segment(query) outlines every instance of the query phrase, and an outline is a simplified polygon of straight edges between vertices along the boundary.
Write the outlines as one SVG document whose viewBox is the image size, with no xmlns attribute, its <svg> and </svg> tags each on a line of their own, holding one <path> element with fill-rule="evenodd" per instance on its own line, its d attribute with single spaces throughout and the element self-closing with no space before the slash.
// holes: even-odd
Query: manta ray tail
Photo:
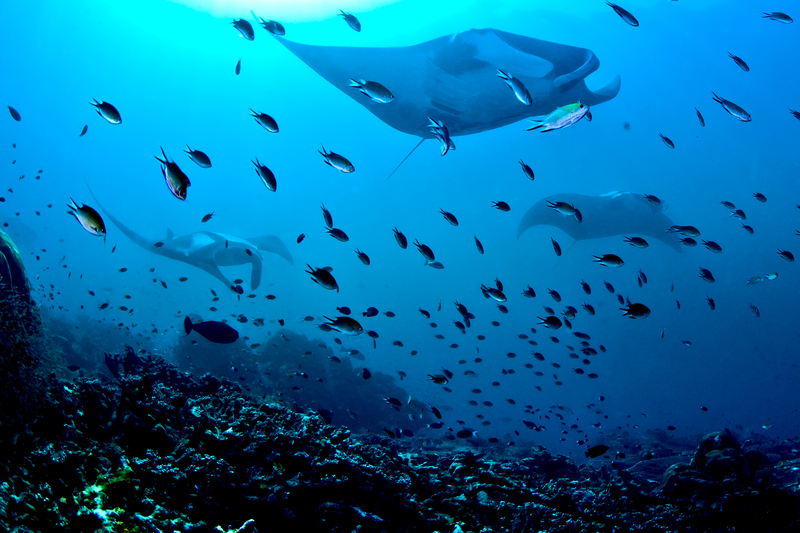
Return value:
<svg viewBox="0 0 800 533">
<path fill-rule="evenodd" d="M 389 175 L 387 178 L 387 181 L 400 167 L 422 143 L 425 139 L 426 138 L 421 138 L 421 140 L 415 146 L 406 156 Z"/>
</svg>

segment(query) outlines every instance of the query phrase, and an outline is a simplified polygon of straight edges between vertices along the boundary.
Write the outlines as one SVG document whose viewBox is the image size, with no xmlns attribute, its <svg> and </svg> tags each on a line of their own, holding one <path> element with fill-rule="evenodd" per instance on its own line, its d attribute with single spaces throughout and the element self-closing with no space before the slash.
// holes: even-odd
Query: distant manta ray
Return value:
<svg viewBox="0 0 800 533">
<path fill-rule="evenodd" d="M 599 60 L 591 50 L 550 42 L 493 29 L 471 29 L 412 46 L 396 47 L 346 47 L 306 45 L 275 37 L 285 47 L 320 75 L 392 128 L 422 138 L 434 138 L 427 117 L 442 121 L 452 137 L 477 133 L 507 125 L 529 117 L 547 115 L 559 107 L 578 102 L 591 106 L 613 99 L 621 89 L 619 75 L 601 89 L 592 92 L 583 80 L 600 66 Z M 391 103 L 379 103 L 363 95 L 351 85 L 351 79 L 379 82 L 395 95 Z M 524 83 L 532 99 L 530 107 L 521 103 L 498 74 L 499 68 Z"/>
<path fill-rule="evenodd" d="M 593 239 L 613 236 L 644 235 L 660 240 L 682 254 L 680 242 L 676 233 L 667 233 L 668 229 L 674 224 L 670 218 L 663 214 L 664 204 L 655 205 L 642 194 L 630 192 L 613 192 L 599 196 L 593 196 L 570 193 L 552 195 L 537 202 L 527 211 L 520 221 L 517 232 L 517 239 L 529 228 L 543 225 L 556 227 L 562 230 L 575 240 Z M 572 216 L 564 216 L 547 205 L 556 202 L 564 202 L 572 205 L 581 212 L 582 219 L 580 223 Z"/>
<path fill-rule="evenodd" d="M 257 289 L 260 284 L 262 273 L 262 257 L 260 251 L 275 253 L 293 264 L 293 258 L 285 245 L 278 237 L 269 235 L 252 239 L 244 239 L 214 232 L 202 231 L 176 237 L 171 230 L 167 229 L 167 236 L 160 247 L 156 247 L 156 241 L 144 237 L 134 232 L 115 217 L 98 202 L 99 206 L 118 229 L 135 243 L 144 249 L 157 255 L 183 262 L 203 270 L 220 280 L 229 288 L 233 287 L 232 281 L 225 277 L 220 270 L 220 266 L 252 265 L 251 278 L 251 290 Z"/>
</svg>

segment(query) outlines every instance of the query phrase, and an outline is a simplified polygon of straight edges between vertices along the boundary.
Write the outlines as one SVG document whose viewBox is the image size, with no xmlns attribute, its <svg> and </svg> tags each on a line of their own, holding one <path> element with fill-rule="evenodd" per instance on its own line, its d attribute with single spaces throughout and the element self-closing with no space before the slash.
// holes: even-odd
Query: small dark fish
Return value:
<svg viewBox="0 0 800 533">
<path fill-rule="evenodd" d="M 297 237 L 296 242 L 299 244 L 305 239 L 305 235 L 306 234 L 302 233 Z"/>
<path fill-rule="evenodd" d="M 732 210 L 730 216 L 732 216 L 741 220 L 746 220 L 746 214 L 741 209 L 737 209 L 733 211 Z"/>
<path fill-rule="evenodd" d="M 462 429 L 455 434 L 459 438 L 465 439 L 470 438 L 475 436 L 477 432 L 473 430 L 467 429 Z"/>
<path fill-rule="evenodd" d="M 421 308 L 418 308 L 419 312 L 427 319 L 430 319 L 430 313 L 427 311 Z"/>
<path fill-rule="evenodd" d="M 613 294 L 615 292 L 614 288 L 612 284 L 606 281 L 604 281 L 604 284 L 605 286 L 608 291 L 609 292 Z"/>
<path fill-rule="evenodd" d="M 619 6 L 608 1 L 605 3 L 612 8 L 625 22 L 634 27 L 639 26 L 639 22 L 633 15 L 623 8 Z"/>
<path fill-rule="evenodd" d="M 750 115 L 742 108 L 736 104 L 718 96 L 712 91 L 713 98 L 716 102 L 720 103 L 723 108 L 730 114 L 739 120 L 745 122 L 750 122 L 752 119 Z"/>
<path fill-rule="evenodd" d="M 88 125 L 84 125 L 84 126 L 81 131 L 79 135 L 79 137 L 81 137 L 83 136 L 87 133 L 88 129 Z"/>
<path fill-rule="evenodd" d="M 353 164 L 348 159 L 341 155 L 333 152 L 328 152 L 322 145 L 322 151 L 318 151 L 324 158 L 324 162 L 330 166 L 344 173 L 351 173 L 355 171 Z"/>
<path fill-rule="evenodd" d="M 343 230 L 336 228 L 330 228 L 325 231 L 332 237 L 341 242 L 345 242 L 349 241 L 349 238 Z"/>
<path fill-rule="evenodd" d="M 529 285 L 522 291 L 522 295 L 528 298 L 532 298 L 536 297 L 536 294 L 533 288 Z"/>
<path fill-rule="evenodd" d="M 378 315 L 379 313 L 378 309 L 374 307 L 368 307 L 366 311 L 361 314 L 365 317 L 373 317 Z"/>
<path fill-rule="evenodd" d="M 358 88 L 360 92 L 375 102 L 384 104 L 393 102 L 394 97 L 390 90 L 378 82 L 372 81 L 368 81 L 363 79 L 357 80 L 350 77 L 350 82 L 349 87 Z"/>
<path fill-rule="evenodd" d="M 324 202 L 321 206 L 325 223 L 328 228 L 332 228 L 333 227 L 332 222 L 332 216 L 330 212 L 326 207 L 325 209 Z"/>
<path fill-rule="evenodd" d="M 650 194 L 644 194 L 644 199 L 654 205 L 661 205 L 661 199 L 657 196 Z"/>
<path fill-rule="evenodd" d="M 206 215 L 202 217 L 201 222 L 202 223 L 208 222 L 214 216 L 214 212 L 207 214 Z"/>
<path fill-rule="evenodd" d="M 789 109 L 790 113 L 797 119 L 800 120 L 800 111 Z"/>
<path fill-rule="evenodd" d="M 750 307 L 751 311 L 757 318 L 760 317 L 760 312 L 757 307 L 752 304 L 750 304 Z"/>
<path fill-rule="evenodd" d="M 408 243 L 407 239 L 403 233 L 395 227 L 393 230 L 395 239 L 397 243 L 402 249 L 406 249 Z"/>
<path fill-rule="evenodd" d="M 672 140 L 660 133 L 659 134 L 659 135 L 661 139 L 664 143 L 667 146 L 671 149 L 672 149 L 676 148 Z"/>
<path fill-rule="evenodd" d="M 730 210 L 734 210 L 735 209 L 735 205 L 731 202 L 727 201 L 723 201 L 719 202 L 725 207 Z"/>
<path fill-rule="evenodd" d="M 700 268 L 700 273 L 699 277 L 705 281 L 711 283 L 715 282 L 715 279 L 710 271 L 710 270 L 704 268 Z"/>
<path fill-rule="evenodd" d="M 534 181 L 534 173 L 530 166 L 526 164 L 523 160 L 519 160 L 519 162 L 526 177 L 532 181 Z"/>
<path fill-rule="evenodd" d="M 581 282 L 581 286 L 586 295 L 590 295 L 591 293 L 591 288 L 588 283 L 583 280 Z"/>
<path fill-rule="evenodd" d="M 562 299 L 560 295 L 557 291 L 551 289 L 547 289 L 552 298 L 557 302 L 561 302 Z"/>
<path fill-rule="evenodd" d="M 551 237 L 551 241 L 554 251 L 557 256 L 561 256 L 562 254 L 561 248 L 559 244 Z"/>
<path fill-rule="evenodd" d="M 341 307 L 336 307 L 337 311 L 343 315 L 350 315 L 351 313 L 351 311 L 349 307 L 343 306 Z"/>
<path fill-rule="evenodd" d="M 679 310 L 681 309 L 681 305 L 679 301 L 680 300 L 676 300 L 677 309 Z"/>
<path fill-rule="evenodd" d="M 624 311 L 623 316 L 632 318 L 633 319 L 643 319 L 648 317 L 651 312 L 649 308 L 643 304 L 637 303 L 632 303 L 626 308 L 621 308 L 620 310 Z"/>
<path fill-rule="evenodd" d="M 370 265 L 370 261 L 369 257 L 358 249 L 356 249 L 355 252 L 363 264 L 368 266 Z"/>
<path fill-rule="evenodd" d="M 187 315 L 184 320 L 184 328 L 187 335 L 192 331 L 196 331 L 202 336 L 208 340 L 215 343 L 229 344 L 235 342 L 239 337 L 239 332 L 222 322 L 212 321 L 206 321 L 197 323 L 193 323 Z"/>
<path fill-rule="evenodd" d="M 330 272 L 330 267 L 315 269 L 306 264 L 309 270 L 304 271 L 311 275 L 313 281 L 322 287 L 329 290 L 335 290 L 339 293 L 339 287 L 335 279 Z"/>
<path fill-rule="evenodd" d="M 694 239 L 688 237 L 686 238 L 682 238 L 678 240 L 682 243 L 682 244 L 686 246 L 691 247 L 697 246 L 697 241 Z"/>
<path fill-rule="evenodd" d="M 792 253 L 788 251 L 778 249 L 778 255 L 788 262 L 792 262 L 794 261 L 794 257 Z"/>
<path fill-rule="evenodd" d="M 544 326 L 549 329 L 558 329 L 562 326 L 562 322 L 558 317 L 554 316 L 549 316 L 545 318 L 537 317 L 539 320 L 538 324 Z"/>
<path fill-rule="evenodd" d="M 624 265 L 624 261 L 619 257 L 613 254 L 606 254 L 602 256 L 593 256 L 594 258 L 593 262 L 596 262 L 602 265 L 607 267 L 618 268 Z"/>
<path fill-rule="evenodd" d="M 440 209 L 440 214 L 442 214 L 445 220 L 446 220 L 453 226 L 458 226 L 458 220 L 453 214 L 443 210 L 444 209 Z"/>
<path fill-rule="evenodd" d="M 484 253 L 484 249 L 482 244 L 478 238 L 476 237 L 478 236 L 474 236 L 475 243 L 479 253 L 483 255 Z"/>
<path fill-rule="evenodd" d="M 710 241 L 702 240 L 703 245 L 709 250 L 715 253 L 722 253 L 722 249 L 720 245 L 714 241 Z"/>
<path fill-rule="evenodd" d="M 125 267 L 121 268 L 119 270 L 120 273 L 124 273 L 127 272 L 128 269 Z"/>
<path fill-rule="evenodd" d="M 793 23 L 793 19 L 788 15 L 784 13 L 780 12 L 764 12 L 761 18 L 765 18 L 787 24 Z"/>
<path fill-rule="evenodd" d="M 505 202 L 501 201 L 492 201 L 493 207 L 503 212 L 507 212 L 511 209 L 509 205 Z"/>
<path fill-rule="evenodd" d="M 258 113 L 251 109 L 251 115 L 258 124 L 271 133 L 279 133 L 279 128 L 276 121 L 270 116 L 264 113 Z"/>
<path fill-rule="evenodd" d="M 583 309 L 590 315 L 595 315 L 595 309 L 589 304 L 583 303 L 585 304 L 582 304 Z"/>
<path fill-rule="evenodd" d="M 199 166 L 202 168 L 210 168 L 212 165 L 210 159 L 207 154 L 201 151 L 197 150 L 193 150 L 187 145 L 184 152 L 188 154 L 189 158 Z"/>
<path fill-rule="evenodd" d="M 753 228 L 750 226 L 742 223 L 742 228 L 750 234 L 753 234 L 754 232 Z"/>
<path fill-rule="evenodd" d="M 179 167 L 174 161 L 170 161 L 161 147 L 163 160 L 155 156 L 155 157 L 161 164 L 161 170 L 170 191 L 176 198 L 183 201 L 186 199 L 187 189 L 191 184 L 188 177 Z"/>
<path fill-rule="evenodd" d="M 590 458 L 595 458 L 599 457 L 603 455 L 607 452 L 609 448 L 604 445 L 597 445 L 589 448 L 585 453 L 585 457 Z"/>
<path fill-rule="evenodd" d="M 625 242 L 630 244 L 635 247 L 640 248 L 645 248 L 649 247 L 649 243 L 645 239 L 638 237 L 624 237 Z"/>
<path fill-rule="evenodd" d="M 754 194 L 753 192 L 753 197 L 759 201 L 763 203 L 765 203 L 767 202 L 767 198 L 762 193 L 756 192 Z"/>
<path fill-rule="evenodd" d="M 153 243 L 153 247 L 159 248 L 163 246 L 164 244 L 164 243 L 160 241 Z"/>
<path fill-rule="evenodd" d="M 706 296 L 706 299 L 709 306 L 712 311 L 715 310 L 715 301 L 711 298 L 708 296 Z"/>
<path fill-rule="evenodd" d="M 235 75 L 239 75 L 241 70 L 241 60 L 240 58 L 237 62 L 235 69 Z"/>
<path fill-rule="evenodd" d="M 257 157 L 255 161 L 251 161 L 255 167 L 255 171 L 267 189 L 275 193 L 277 188 L 277 183 L 276 178 L 273 172 L 267 167 L 261 164 Z"/>
<path fill-rule="evenodd" d="M 746 62 L 739 57 L 729 52 L 728 53 L 730 58 L 734 60 L 734 62 L 744 71 L 749 73 L 750 69 Z"/>
<path fill-rule="evenodd" d="M 648 280 L 647 281 L 647 277 L 643 271 L 640 268 L 638 272 L 639 277 L 644 284 L 647 284 Z"/>
<path fill-rule="evenodd" d="M 361 372 L 361 377 L 366 380 L 371 378 L 371 373 L 367 368 L 363 368 Z"/>
<path fill-rule="evenodd" d="M 259 24 L 267 31 L 273 35 L 281 36 L 285 35 L 285 29 L 283 25 L 279 22 L 271 20 L 266 20 L 256 15 L 251 9 L 251 14 L 253 14 L 254 18 L 258 20 Z"/>
<path fill-rule="evenodd" d="M 114 253 L 116 249 L 117 245 L 115 244 L 112 248 L 111 253 Z"/>
<path fill-rule="evenodd" d="M 674 233 L 676 232 L 689 237 L 696 237 L 700 235 L 699 230 L 693 226 L 689 226 L 673 225 L 666 231 L 669 233 Z"/>
<path fill-rule="evenodd" d="M 705 127 L 705 122 L 703 117 L 700 111 L 695 107 L 695 112 L 696 110 L 697 117 L 700 123 L 701 127 Z"/>
<path fill-rule="evenodd" d="M 416 239 L 414 244 L 418 250 L 423 256 L 427 261 L 435 261 L 435 257 L 434 253 L 431 248 L 426 245 L 421 243 Z"/>
<path fill-rule="evenodd" d="M 96 210 L 89 206 L 85 205 L 80 206 L 70 197 L 71 205 L 67 204 L 69 209 L 68 214 L 73 215 L 78 222 L 86 231 L 95 236 L 102 236 L 105 243 L 106 235 L 106 227 L 101 216 Z"/>
<path fill-rule="evenodd" d="M 354 15 L 347 13 L 340 9 L 340 14 L 351 28 L 352 29 L 357 32 L 361 32 L 361 25 L 358 19 Z"/>
<path fill-rule="evenodd" d="M 360 335 L 363 331 L 363 327 L 353 318 L 346 316 L 340 316 L 335 319 L 331 319 L 327 317 L 322 317 L 328 321 L 327 326 L 336 331 L 345 335 L 354 336 Z M 351 354 L 355 355 L 355 351 Z"/>
<path fill-rule="evenodd" d="M 121 117 L 117 109 L 109 103 L 105 102 L 98 102 L 95 98 L 94 101 L 89 103 L 95 107 L 96 112 L 103 118 L 112 124 L 121 124 Z"/>
<path fill-rule="evenodd" d="M 235 27 L 241 37 L 242 37 L 249 41 L 254 41 L 254 32 L 251 24 L 247 20 L 243 19 L 233 19 L 232 25 Z"/>
<path fill-rule="evenodd" d="M 15 121 L 21 121 L 21 116 L 18 111 L 9 105 L 7 105 L 7 107 L 12 117 Z"/>
</svg>

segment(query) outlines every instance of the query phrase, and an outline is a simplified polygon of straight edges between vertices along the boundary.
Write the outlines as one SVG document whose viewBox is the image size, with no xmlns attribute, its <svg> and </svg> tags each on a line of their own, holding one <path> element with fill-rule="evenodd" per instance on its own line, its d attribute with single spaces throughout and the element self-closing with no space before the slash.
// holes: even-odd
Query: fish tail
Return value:
<svg viewBox="0 0 800 533">
<path fill-rule="evenodd" d="M 539 124 L 535 126 L 533 126 L 527 129 L 527 131 L 530 131 L 535 130 L 539 128 L 543 127 L 543 124 Z"/>
<path fill-rule="evenodd" d="M 191 320 L 187 315 L 184 320 L 184 328 L 187 335 L 192 331 L 192 322 Z"/>
</svg>

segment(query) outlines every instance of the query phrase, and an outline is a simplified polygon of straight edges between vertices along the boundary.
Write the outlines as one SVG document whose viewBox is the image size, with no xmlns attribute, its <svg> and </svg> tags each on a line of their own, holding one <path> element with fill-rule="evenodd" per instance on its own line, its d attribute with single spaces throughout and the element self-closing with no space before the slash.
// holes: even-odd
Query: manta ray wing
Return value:
<svg viewBox="0 0 800 533">
<path fill-rule="evenodd" d="M 537 202 L 523 215 L 517 230 L 517 239 L 529 228 L 540 226 L 551 226 L 559 228 L 576 240 L 581 240 L 623 235 L 644 235 L 660 240 L 682 254 L 679 238 L 673 233 L 667 233 L 667 229 L 673 225 L 673 221 L 639 193 L 624 192 L 600 196 L 593 196 L 569 193 L 552 195 Z M 582 215 L 581 224 L 572 216 L 563 217 L 560 213 L 548 206 L 548 202 L 566 202 L 579 209 Z"/>
<path fill-rule="evenodd" d="M 472 29 L 459 33 L 406 47 L 343 47 L 306 45 L 275 37 L 290 51 L 337 88 L 358 102 L 382 121 L 397 130 L 424 138 L 432 138 L 427 117 L 433 117 L 444 122 L 451 136 L 468 135 L 500 127 L 533 116 L 546 115 L 558 107 L 579 101 L 593 106 L 615 97 L 620 87 L 619 77 L 596 92 L 589 90 L 583 79 L 598 68 L 599 60 L 590 50 L 549 42 L 492 29 Z M 350 86 L 350 78 L 376 81 L 387 87 L 396 97 L 388 104 L 375 102 Z M 497 68 L 506 69 L 525 83 L 534 103 L 530 106 L 522 105 L 495 72 Z"/>
</svg>

